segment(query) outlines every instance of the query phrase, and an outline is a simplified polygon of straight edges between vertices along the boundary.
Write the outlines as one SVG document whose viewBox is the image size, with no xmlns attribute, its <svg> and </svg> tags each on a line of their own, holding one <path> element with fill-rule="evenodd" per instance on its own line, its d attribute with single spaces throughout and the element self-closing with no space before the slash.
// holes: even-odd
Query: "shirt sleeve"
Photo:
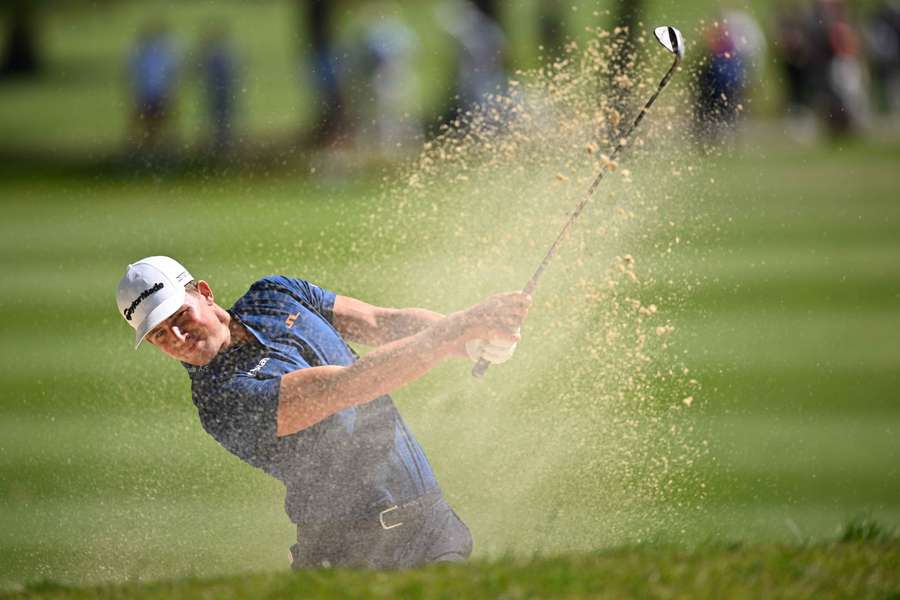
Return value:
<svg viewBox="0 0 900 600">
<path fill-rule="evenodd" d="M 302 301 L 326 319 L 329 323 L 333 323 L 333 311 L 336 295 L 334 292 L 320 287 L 302 279 L 279 277 L 280 282 L 300 297 Z"/>
<path fill-rule="evenodd" d="M 199 406 L 200 417 L 205 429 L 228 450 L 255 466 L 269 463 L 277 446 L 277 412 L 281 378 L 258 379 L 243 373 L 236 373 L 221 383 L 212 385 L 213 389 L 194 389 L 194 394 L 205 398 Z"/>
</svg>

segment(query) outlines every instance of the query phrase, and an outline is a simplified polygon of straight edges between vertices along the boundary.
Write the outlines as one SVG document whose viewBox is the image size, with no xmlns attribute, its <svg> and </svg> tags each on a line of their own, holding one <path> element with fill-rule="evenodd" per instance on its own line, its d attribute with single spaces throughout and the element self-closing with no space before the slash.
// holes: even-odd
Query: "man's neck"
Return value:
<svg viewBox="0 0 900 600">
<path fill-rule="evenodd" d="M 243 324 L 226 311 L 228 322 L 228 327 L 230 335 L 230 339 L 228 346 L 238 345 L 246 342 L 252 339 L 253 337 Z"/>
</svg>

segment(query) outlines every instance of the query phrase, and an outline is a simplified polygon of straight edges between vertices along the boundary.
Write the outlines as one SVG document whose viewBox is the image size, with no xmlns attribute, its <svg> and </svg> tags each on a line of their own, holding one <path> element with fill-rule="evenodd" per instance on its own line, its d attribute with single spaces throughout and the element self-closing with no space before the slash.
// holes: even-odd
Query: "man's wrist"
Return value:
<svg viewBox="0 0 900 600">
<path fill-rule="evenodd" d="M 432 341 L 434 349 L 439 352 L 442 358 L 459 354 L 459 348 L 463 343 L 463 336 L 465 316 L 463 310 L 448 314 L 447 316 L 433 324 L 428 330 L 432 337 Z"/>
</svg>

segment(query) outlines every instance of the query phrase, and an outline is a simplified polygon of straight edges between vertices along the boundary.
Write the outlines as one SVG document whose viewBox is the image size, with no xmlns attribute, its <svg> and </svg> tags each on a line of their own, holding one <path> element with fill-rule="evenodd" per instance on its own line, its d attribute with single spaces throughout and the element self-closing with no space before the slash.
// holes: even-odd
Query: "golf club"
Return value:
<svg viewBox="0 0 900 600">
<path fill-rule="evenodd" d="M 579 203 L 562 229 L 537 269 L 523 289 L 524 293 L 530 294 L 534 291 L 543 272 L 555 254 L 569 230 L 592 196 L 603 177 L 613 164 L 632 133 L 643 119 L 646 113 L 669 82 L 682 59 L 684 54 L 684 41 L 680 31 L 670 26 L 661 26 L 654 30 L 655 37 L 665 49 L 676 56 L 674 62 L 660 82 L 656 91 L 645 104 L 633 122 L 629 129 L 619 141 L 591 185 L 584 199 Z M 472 370 L 472 375 L 477 378 L 483 377 L 491 363 L 482 358 L 477 361 Z"/>
</svg>

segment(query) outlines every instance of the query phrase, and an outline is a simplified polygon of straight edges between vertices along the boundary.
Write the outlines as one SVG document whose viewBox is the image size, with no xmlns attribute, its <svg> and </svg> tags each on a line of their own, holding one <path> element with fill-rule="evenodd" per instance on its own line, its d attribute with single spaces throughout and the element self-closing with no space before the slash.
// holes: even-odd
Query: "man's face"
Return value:
<svg viewBox="0 0 900 600">
<path fill-rule="evenodd" d="M 168 355 L 182 362 L 199 366 L 208 364 L 216 355 L 229 339 L 229 331 L 227 325 L 220 320 L 211 292 L 204 282 L 200 282 L 200 293 L 188 291 L 185 296 L 184 303 L 180 309 L 149 332 L 145 339 Z"/>
</svg>

